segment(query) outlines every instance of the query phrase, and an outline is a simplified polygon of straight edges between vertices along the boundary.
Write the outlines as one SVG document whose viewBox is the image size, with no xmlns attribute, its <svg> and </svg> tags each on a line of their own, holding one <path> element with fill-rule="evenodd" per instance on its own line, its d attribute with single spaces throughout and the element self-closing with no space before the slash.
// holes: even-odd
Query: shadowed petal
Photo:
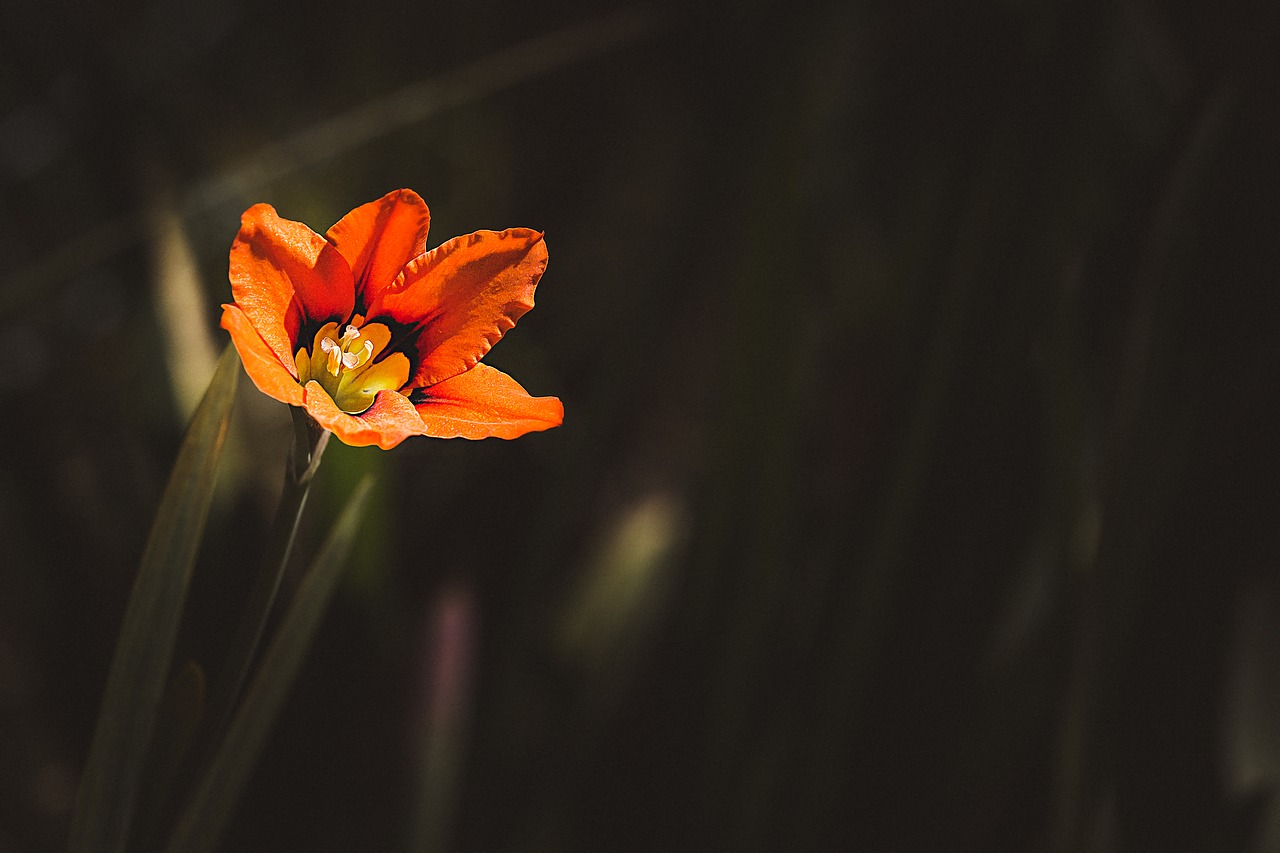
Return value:
<svg viewBox="0 0 1280 853">
<path fill-rule="evenodd" d="M 547 264 L 548 254 L 541 233 L 527 229 L 511 229 L 502 232 L 482 231 L 453 239 L 409 263 L 393 287 L 369 305 L 370 319 L 386 316 L 418 337 L 405 349 L 417 366 L 409 386 L 430 386 L 471 369 L 521 316 L 533 307 L 535 287 Z"/>
<path fill-rule="evenodd" d="M 376 201 L 360 206 L 346 215 L 327 232 L 326 236 L 347 261 L 355 281 L 358 297 L 366 305 L 390 286 L 405 265 L 424 252 L 429 223 L 429 211 L 424 201 L 412 190 L 402 189 L 393 192 Z"/>
<path fill-rule="evenodd" d="M 322 237 L 303 224 L 279 217 L 270 205 L 257 204 L 246 211 L 231 250 L 229 272 L 234 300 L 282 363 L 293 369 L 293 353 L 299 328 L 305 321 L 343 320 L 350 316 L 354 302 L 354 286 L 349 267 L 342 255 Z"/>
<path fill-rule="evenodd" d="M 307 383 L 305 406 L 311 417 L 322 427 L 332 432 L 344 443 L 354 446 L 377 445 L 383 449 L 391 449 L 409 436 L 426 433 L 424 424 L 412 405 L 405 396 L 395 391 L 379 391 L 371 407 L 360 415 L 351 415 L 341 411 L 328 394 L 316 381 Z"/>
<path fill-rule="evenodd" d="M 470 370 L 428 388 L 420 389 L 414 393 L 417 411 L 426 427 L 426 434 L 434 437 L 480 439 L 490 437 L 512 439 L 529 432 L 544 430 L 561 425 L 563 418 L 563 406 L 557 397 L 532 397 L 511 377 L 484 364 L 478 364 Z"/>
<path fill-rule="evenodd" d="M 284 365 L 253 326 L 243 311 L 235 305 L 224 305 L 221 326 L 229 332 L 246 372 L 260 391 L 273 398 L 291 405 L 302 406 L 304 397 L 303 389 L 291 372 L 291 367 Z M 290 357 L 290 366 L 294 360 Z"/>
</svg>

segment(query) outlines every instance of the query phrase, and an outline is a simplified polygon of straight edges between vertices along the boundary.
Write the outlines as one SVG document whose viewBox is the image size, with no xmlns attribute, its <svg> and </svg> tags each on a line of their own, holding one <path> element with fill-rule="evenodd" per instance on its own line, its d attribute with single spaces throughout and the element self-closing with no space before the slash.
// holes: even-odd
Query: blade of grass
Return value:
<svg viewBox="0 0 1280 853">
<path fill-rule="evenodd" d="M 203 720 L 206 689 L 206 677 L 203 669 L 195 660 L 188 660 L 175 670 L 162 699 L 138 796 L 138 817 L 131 833 L 132 849 L 155 850 L 165 831 L 166 806 L 178 783 L 182 766 Z"/>
<path fill-rule="evenodd" d="M 192 419 L 158 509 L 124 617 L 92 743 L 79 786 L 71 826 L 69 850 L 98 852 L 123 850 L 127 840 L 152 731 L 168 676 L 178 625 L 213 492 L 217 466 L 225 440 L 239 374 L 239 360 L 233 348 L 228 346 L 219 360 L 215 374 Z"/>
<path fill-rule="evenodd" d="M 167 847 L 171 853 L 206 853 L 215 849 L 278 713 L 299 670 L 343 569 L 373 482 L 367 477 L 355 490 L 303 580 L 231 724 L 210 765 L 188 803 Z"/>
</svg>

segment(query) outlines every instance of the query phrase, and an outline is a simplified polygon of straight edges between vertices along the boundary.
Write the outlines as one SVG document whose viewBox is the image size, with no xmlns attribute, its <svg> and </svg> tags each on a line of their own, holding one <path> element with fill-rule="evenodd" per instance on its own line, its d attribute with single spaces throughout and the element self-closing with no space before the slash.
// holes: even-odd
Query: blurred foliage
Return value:
<svg viewBox="0 0 1280 853">
<path fill-rule="evenodd" d="M 1280 634 L 1277 335 L 1277 7 L 1016 1 L 948 6 L 863 0 L 628 7 L 578 3 L 435 7 L 396 0 L 360 10 L 208 0 L 87 5 L 58 0 L 0 9 L 0 383 L 12 405 L 0 432 L 0 851 L 59 851 L 133 574 L 184 426 L 201 352 L 218 352 L 227 250 L 244 207 L 261 200 L 321 231 L 353 206 L 405 185 L 432 205 L 432 245 L 469 230 L 519 225 L 545 229 L 552 260 L 532 311 L 488 359 L 566 405 L 565 427 L 511 443 L 411 440 L 393 452 L 330 447 L 294 562 L 305 566 L 357 480 L 375 468 L 379 480 L 352 565 L 234 818 L 224 850 L 1263 850 L 1280 848 Z M 290 430 L 284 409 L 244 383 L 176 660 L 217 665 L 249 585 L 280 485 Z"/>
</svg>

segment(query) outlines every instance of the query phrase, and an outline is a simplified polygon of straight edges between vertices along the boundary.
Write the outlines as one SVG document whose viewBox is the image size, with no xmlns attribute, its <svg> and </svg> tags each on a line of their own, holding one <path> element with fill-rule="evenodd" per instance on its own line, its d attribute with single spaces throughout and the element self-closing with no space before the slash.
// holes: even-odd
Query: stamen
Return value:
<svg viewBox="0 0 1280 853">
<path fill-rule="evenodd" d="M 359 364 L 360 360 L 358 356 L 354 353 L 348 352 L 344 352 L 341 357 L 342 364 L 348 369 L 353 369 Z"/>
<path fill-rule="evenodd" d="M 345 346 L 359 336 L 359 330 L 353 325 L 348 324 L 342 334 L 341 341 L 345 348 Z"/>
<path fill-rule="evenodd" d="M 328 354 L 327 367 L 330 373 L 335 376 L 339 375 L 340 370 L 344 360 L 344 354 L 339 346 L 329 338 L 325 337 L 321 342 L 321 350 Z"/>
</svg>

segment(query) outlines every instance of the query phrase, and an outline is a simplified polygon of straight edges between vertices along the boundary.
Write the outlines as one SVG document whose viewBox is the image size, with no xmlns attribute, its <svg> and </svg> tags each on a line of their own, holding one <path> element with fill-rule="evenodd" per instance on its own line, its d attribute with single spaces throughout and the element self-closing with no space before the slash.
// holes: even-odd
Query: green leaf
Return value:
<svg viewBox="0 0 1280 853">
<path fill-rule="evenodd" d="M 302 582 L 216 754 L 185 809 L 169 843 L 170 853 L 206 853 L 215 849 L 282 704 L 286 698 L 341 575 L 370 491 L 373 479 L 367 476 L 356 488 Z"/>
<path fill-rule="evenodd" d="M 178 667 L 170 679 L 161 702 L 137 799 L 138 816 L 131 835 L 134 849 L 151 850 L 158 846 L 167 812 L 166 806 L 170 801 L 184 760 L 193 743 L 203 716 L 206 684 L 203 668 L 195 660 L 188 660 Z"/>
<path fill-rule="evenodd" d="M 187 660 L 175 673 L 166 688 L 151 745 L 149 767 L 144 787 L 159 792 L 168 791 L 184 756 L 191 745 L 202 718 L 206 681 L 203 669 L 195 660 Z M 150 803 L 144 794 L 143 803 Z"/>
<path fill-rule="evenodd" d="M 169 673 L 177 630 L 193 567 L 214 489 L 217 464 L 223 450 L 240 369 L 236 351 L 228 344 L 190 424 L 157 511 L 123 621 L 93 739 L 79 787 L 71 824 L 69 850 L 101 853 L 123 850 L 127 841 L 152 732 Z"/>
</svg>

